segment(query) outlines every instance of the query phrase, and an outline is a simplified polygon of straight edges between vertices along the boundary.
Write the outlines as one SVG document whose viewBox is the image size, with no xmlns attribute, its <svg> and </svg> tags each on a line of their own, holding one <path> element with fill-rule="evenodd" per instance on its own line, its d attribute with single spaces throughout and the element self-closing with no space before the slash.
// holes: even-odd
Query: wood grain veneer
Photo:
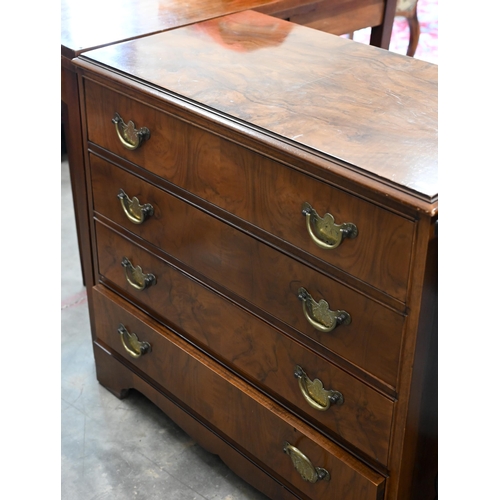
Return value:
<svg viewBox="0 0 500 500">
<path fill-rule="evenodd" d="M 83 262 L 92 262 L 89 287 L 97 379 L 120 398 L 132 387 L 142 391 L 211 451 L 219 454 L 231 467 L 273 499 L 434 500 L 437 462 L 436 390 L 437 144 L 437 68 L 254 12 L 241 13 L 87 53 L 76 59 L 85 162 L 80 173 L 89 191 L 76 191 L 87 211 L 90 244 Z M 304 234 L 304 217 L 293 207 L 305 201 L 318 205 L 318 211 L 333 210 L 341 222 L 354 216 L 363 234 L 359 240 L 344 240 L 330 259 L 313 249 Z M 299 286 L 350 312 L 353 322 L 321 334 L 306 321 L 297 293 Z M 297 364 L 328 387 L 342 386 L 345 404 L 320 413 L 304 402 L 292 372 Z M 334 472 L 335 481 L 305 482 L 283 451 L 284 440 L 298 446 L 313 462 Z M 116 111 L 139 126 L 150 127 L 151 137 L 134 152 L 119 148 L 111 115 Z M 130 224 L 119 209 L 118 189 L 154 205 L 154 216 L 141 225 Z M 134 361 L 122 347 L 114 324 L 121 319 L 153 346 L 152 351 Z M 124 256 L 156 276 L 156 285 L 139 292 L 127 284 L 121 263 Z"/>
<path fill-rule="evenodd" d="M 393 407 L 392 401 L 287 337 L 266 324 L 210 291 L 183 274 L 175 271 L 171 268 L 165 271 L 158 264 L 152 269 L 144 266 L 144 270 L 153 271 L 159 282 L 149 290 L 135 294 L 123 277 L 113 288 L 141 305 L 161 322 L 175 328 L 220 359 L 229 367 L 236 370 L 273 397 L 311 421 L 323 431 L 344 443 L 350 443 L 367 456 L 386 466 Z M 294 373 L 295 365 L 301 366 L 313 378 L 319 378 L 325 386 L 342 392 L 345 402 L 340 406 L 331 406 L 328 411 L 318 411 L 308 405 L 301 394 Z M 101 333 L 101 338 L 115 350 L 120 351 L 120 340 L 116 331 L 120 318 L 108 311 L 105 316 L 113 319 L 116 324 L 108 333 Z M 145 371 L 154 379 L 161 379 L 161 366 L 155 366 Z M 123 250 L 131 250 L 114 235 L 118 255 Z M 101 228 L 99 232 L 100 240 L 105 241 L 104 231 L 110 231 Z M 121 267 L 117 261 L 116 270 Z"/>
<path fill-rule="evenodd" d="M 86 86 L 87 117 L 89 140 L 147 169 L 161 177 L 267 231 L 363 280 L 402 301 L 406 297 L 414 225 L 412 221 L 351 196 L 342 191 L 294 171 L 227 140 L 134 101 L 89 81 Z M 321 249 L 313 243 L 306 229 L 305 218 L 302 214 L 302 203 L 313 200 L 315 209 L 321 214 L 332 213 L 337 223 L 354 222 L 360 230 L 357 239 L 348 241 L 333 252 Z M 133 151 L 124 151 L 113 128 L 108 125 L 116 110 L 126 117 L 133 117 L 137 127 L 148 125 L 151 135 L 146 147 Z M 257 182 L 260 190 L 253 189 Z"/>
<path fill-rule="evenodd" d="M 296 8 L 300 3 L 300 13 L 305 7 L 308 12 L 314 11 L 314 21 L 327 20 L 320 28 L 329 31 L 348 33 L 358 29 L 373 26 L 371 43 L 388 49 L 395 10 L 395 0 L 359 0 L 349 1 L 348 16 L 345 12 L 345 0 L 329 0 L 323 3 L 312 0 L 191 0 L 187 1 L 169 0 L 154 1 L 150 0 L 91 0 L 84 3 L 77 0 L 62 0 L 61 5 L 61 116 L 73 190 L 86 190 L 85 180 L 82 176 L 84 161 L 83 139 L 84 135 L 81 126 L 80 92 L 72 60 L 79 55 L 94 48 L 113 44 L 240 11 L 262 7 L 269 15 L 288 16 L 297 14 Z M 88 254 L 90 229 L 85 208 L 80 205 L 80 197 L 73 196 L 78 240 L 81 249 L 83 278 L 85 283 L 92 272 L 91 263 L 84 260 Z M 381 21 L 377 15 L 367 17 L 366 4 L 378 3 L 378 10 L 385 11 Z M 331 17 L 331 8 L 335 4 L 336 13 Z M 304 19 L 305 24 L 312 19 Z"/>
<path fill-rule="evenodd" d="M 402 333 L 405 317 L 288 258 L 228 226 L 220 224 L 217 220 L 183 206 L 178 202 L 173 220 L 180 222 L 176 229 L 173 224 L 165 230 L 168 236 L 162 246 L 165 252 L 199 272 L 203 277 L 235 293 L 260 309 L 267 312 L 333 352 L 338 354 L 395 388 L 397 378 Z M 164 271 L 152 257 L 131 245 L 125 249 L 126 242 L 115 238 L 112 233 L 105 233 L 100 224 L 96 229 L 99 234 L 99 272 L 117 284 L 125 283 L 120 261 L 125 257 L 149 272 L 160 274 Z M 302 286 L 318 301 L 322 298 L 327 301 L 332 309 L 346 310 L 352 317 L 351 325 L 341 325 L 331 332 L 323 333 L 316 330 L 306 321 L 298 295 L 298 289 Z M 148 291 L 148 299 L 154 302 L 151 309 L 162 310 L 163 293 L 156 297 L 154 290 Z M 195 227 L 185 226 L 188 219 L 195 222 Z M 144 301 L 142 293 L 136 300 Z M 188 229 L 183 234 L 178 228 Z M 193 217 L 185 217 L 186 212 Z M 176 204 L 173 198 L 171 204 Z"/>
<path fill-rule="evenodd" d="M 155 326 L 145 317 L 136 312 L 128 313 L 126 305 L 122 302 L 122 310 L 117 311 L 116 298 L 106 300 L 104 294 L 97 290 L 94 294 L 95 306 L 98 310 L 98 316 L 103 322 L 98 325 L 98 331 L 107 332 L 114 328 L 113 319 L 118 319 L 132 328 L 138 327 L 142 336 L 152 344 L 151 357 L 145 357 L 138 363 L 146 374 L 150 371 L 156 371 L 157 383 L 168 390 L 173 396 L 183 401 L 193 412 L 216 428 L 224 428 L 227 438 L 237 442 L 271 469 L 280 473 L 286 482 L 312 500 L 328 497 L 340 500 L 376 500 L 383 489 L 384 479 L 361 463 L 354 460 L 343 450 L 310 429 L 292 416 L 283 414 L 282 410 L 270 401 L 263 399 L 258 392 L 246 387 L 243 391 L 239 380 L 228 372 L 165 329 Z M 283 452 L 283 445 L 287 441 L 298 447 L 315 463 L 329 470 L 335 480 L 308 484 L 290 470 L 289 459 Z M 246 421 L 245 432 L 241 432 L 242 420 Z"/>
<path fill-rule="evenodd" d="M 437 66 L 409 58 L 264 16 L 254 12 L 245 12 L 144 38 L 122 46 L 119 52 L 111 48 L 98 49 L 85 57 L 199 103 L 300 145 L 345 162 L 366 175 L 374 176 L 387 183 L 420 194 L 430 201 L 435 199 L 437 191 Z M 164 46 L 177 47 L 166 57 Z"/>
</svg>

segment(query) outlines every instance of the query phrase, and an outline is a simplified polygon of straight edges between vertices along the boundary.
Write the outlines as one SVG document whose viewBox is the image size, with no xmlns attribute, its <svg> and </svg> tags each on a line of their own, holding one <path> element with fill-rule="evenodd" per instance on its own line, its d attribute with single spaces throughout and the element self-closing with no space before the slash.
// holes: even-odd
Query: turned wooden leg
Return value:
<svg viewBox="0 0 500 500">
<path fill-rule="evenodd" d="M 415 6 L 413 13 L 410 17 L 406 17 L 409 25 L 410 35 L 409 43 L 407 51 L 407 56 L 414 57 L 419 42 L 420 30 L 420 26 L 417 14 L 417 7 Z"/>
</svg>

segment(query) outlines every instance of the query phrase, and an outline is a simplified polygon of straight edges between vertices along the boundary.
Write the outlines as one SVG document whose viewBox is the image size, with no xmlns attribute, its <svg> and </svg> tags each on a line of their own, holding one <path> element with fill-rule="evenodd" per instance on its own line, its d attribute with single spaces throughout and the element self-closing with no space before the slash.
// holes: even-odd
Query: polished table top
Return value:
<svg viewBox="0 0 500 500">
<path fill-rule="evenodd" d="M 206 106 L 288 140 L 310 151 L 342 161 L 350 168 L 433 204 L 437 199 L 437 66 L 253 12 L 243 12 L 89 52 L 84 57 L 100 63 Z"/>
<path fill-rule="evenodd" d="M 61 0 L 61 43 L 67 57 L 74 57 L 83 51 L 105 45 L 163 31 L 177 27 L 224 15 L 231 13 L 263 6 L 283 3 L 282 0 L 157 0 L 87 0 L 83 2 L 79 0 Z"/>
<path fill-rule="evenodd" d="M 87 50 L 118 42 L 127 40 L 250 9 L 283 18 L 297 18 L 299 24 L 305 24 L 323 30 L 340 34 L 382 23 L 384 10 L 393 0 L 88 0 L 84 2 L 80 0 L 61 0 L 61 43 L 63 56 L 70 59 Z"/>
</svg>

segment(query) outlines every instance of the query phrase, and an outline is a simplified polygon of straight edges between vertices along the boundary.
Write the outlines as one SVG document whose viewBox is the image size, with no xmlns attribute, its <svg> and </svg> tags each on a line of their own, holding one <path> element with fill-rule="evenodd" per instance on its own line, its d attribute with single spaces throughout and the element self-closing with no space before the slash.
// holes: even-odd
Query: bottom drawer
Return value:
<svg viewBox="0 0 500 500">
<path fill-rule="evenodd" d="M 385 482 L 384 478 L 324 437 L 290 414 L 198 350 L 102 286 L 98 286 L 93 289 L 92 297 L 94 308 L 97 339 L 117 353 L 126 357 L 140 370 L 151 378 L 212 428 L 229 440 L 245 455 L 259 462 L 282 482 L 300 495 L 311 499 L 352 500 L 376 500 L 382 498 Z"/>
</svg>

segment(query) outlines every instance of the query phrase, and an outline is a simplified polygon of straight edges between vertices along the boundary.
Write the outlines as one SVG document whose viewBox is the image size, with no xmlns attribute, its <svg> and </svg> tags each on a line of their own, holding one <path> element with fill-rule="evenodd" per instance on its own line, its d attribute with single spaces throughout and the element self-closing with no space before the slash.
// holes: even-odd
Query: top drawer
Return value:
<svg viewBox="0 0 500 500">
<path fill-rule="evenodd" d="M 405 301 L 415 223 L 402 217 L 310 177 L 228 140 L 189 124 L 90 81 L 85 81 L 87 114 L 88 140 L 146 169 L 308 253 L 368 283 L 401 301 Z M 117 112 L 127 125 L 132 120 L 136 130 L 147 127 L 151 136 L 136 149 L 130 150 L 124 146 L 112 121 Z M 343 237 L 352 227 L 345 224 L 353 224 L 357 228 L 348 234 L 355 237 Z"/>
</svg>

